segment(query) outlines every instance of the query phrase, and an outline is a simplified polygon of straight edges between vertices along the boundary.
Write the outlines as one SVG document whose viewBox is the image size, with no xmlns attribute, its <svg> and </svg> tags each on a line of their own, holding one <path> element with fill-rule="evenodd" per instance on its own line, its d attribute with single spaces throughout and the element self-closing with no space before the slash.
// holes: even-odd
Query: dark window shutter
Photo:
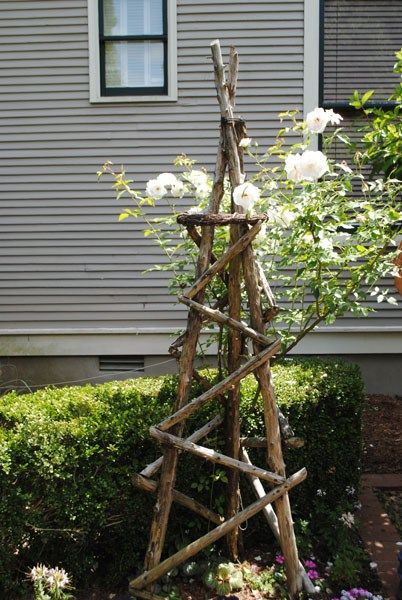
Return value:
<svg viewBox="0 0 402 600">
<path fill-rule="evenodd" d="M 402 0 L 325 0 L 323 19 L 324 52 L 323 59 L 323 104 L 328 107 L 333 103 L 347 102 L 355 89 L 363 92 L 371 89 L 375 90 L 375 101 L 386 101 L 399 81 L 399 77 L 392 70 L 395 59 L 395 52 L 402 47 Z"/>
</svg>

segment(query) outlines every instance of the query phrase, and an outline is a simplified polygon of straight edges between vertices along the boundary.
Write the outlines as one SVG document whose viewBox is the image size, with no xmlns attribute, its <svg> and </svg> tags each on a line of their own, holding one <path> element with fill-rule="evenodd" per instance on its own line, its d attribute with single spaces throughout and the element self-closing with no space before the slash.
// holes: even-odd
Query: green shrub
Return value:
<svg viewBox="0 0 402 600">
<path fill-rule="evenodd" d="M 62 566 L 73 575 L 75 585 L 90 583 L 93 573 L 116 583 L 141 565 L 147 539 L 154 498 L 132 486 L 130 477 L 159 455 L 160 450 L 148 437 L 149 427 L 163 419 L 170 412 L 178 381 L 172 376 L 115 382 L 94 386 L 47 389 L 21 396 L 11 393 L 0 398 L 0 597 L 11 592 L 16 583 L 24 579 L 27 569 L 37 563 Z M 328 515 L 336 519 L 345 508 L 346 488 L 351 485 L 357 488 L 360 447 L 360 418 L 362 399 L 362 383 L 357 367 L 337 361 L 285 361 L 274 366 L 275 384 L 279 403 L 297 432 L 306 442 L 304 448 L 285 452 L 289 473 L 305 465 L 309 472 L 309 478 L 292 493 L 296 517 L 315 521 L 318 534 Z M 191 495 L 197 493 L 189 487 L 204 477 L 205 485 L 198 486 L 208 504 L 212 485 L 223 486 L 222 479 L 208 464 L 182 456 L 177 486 Z M 260 401 L 254 401 L 256 387 L 254 378 L 250 377 L 242 383 L 243 430 L 247 436 L 263 432 Z M 193 536 L 205 525 L 176 506 L 169 529 L 169 544 L 177 547 L 188 536 Z M 208 405 L 192 419 L 192 428 L 202 423 L 217 409 Z M 216 433 L 208 442 L 220 446 Z M 201 391 L 195 386 L 193 395 Z M 317 496 L 317 489 L 326 495 Z"/>
</svg>

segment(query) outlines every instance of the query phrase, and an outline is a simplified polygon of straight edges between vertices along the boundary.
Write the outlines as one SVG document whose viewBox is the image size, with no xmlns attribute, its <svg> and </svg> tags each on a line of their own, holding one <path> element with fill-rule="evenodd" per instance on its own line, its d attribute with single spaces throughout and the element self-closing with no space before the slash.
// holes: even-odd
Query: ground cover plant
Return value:
<svg viewBox="0 0 402 600">
<path fill-rule="evenodd" d="M 0 399 L 0 482 L 1 498 L 0 591 L 10 597 L 25 585 L 26 573 L 36 564 L 57 565 L 67 571 L 78 588 L 98 578 L 115 586 L 137 568 L 145 547 L 153 498 L 135 488 L 130 477 L 156 457 L 159 450 L 148 439 L 148 430 L 153 421 L 168 414 L 176 392 L 176 377 L 166 376 L 89 386 L 41 390 L 31 395 L 8 394 Z M 286 460 L 290 470 L 306 464 L 310 477 L 293 493 L 294 518 L 300 525 L 298 536 L 304 555 L 314 546 L 325 556 L 341 563 L 349 556 L 354 564 L 353 586 L 365 557 L 350 555 L 353 536 L 348 514 L 354 512 L 359 474 L 360 432 L 363 387 L 358 368 L 340 361 L 286 360 L 274 367 L 278 400 L 283 412 L 290 417 L 297 432 L 305 441 L 303 448 L 286 450 Z M 195 492 L 188 483 L 197 471 L 197 497 L 219 512 L 224 492 L 224 474 L 199 460 L 189 459 L 182 464 L 178 482 L 178 488 L 192 496 Z M 262 415 L 254 378 L 246 378 L 242 392 L 242 411 L 246 436 L 260 432 Z M 204 522 L 176 507 L 176 518 L 170 532 L 169 545 L 174 550 L 207 526 Z M 251 521 L 245 536 L 245 544 L 255 543 L 261 530 L 267 535 L 265 522 Z M 208 442 L 219 449 L 221 436 L 215 435 Z M 211 415 L 203 412 L 198 418 L 203 422 Z M 316 427 L 308 428 L 313 414 Z M 207 372 L 213 380 L 217 372 Z M 193 394 L 200 391 L 195 384 Z M 197 420 L 190 426 L 197 428 Z"/>
</svg>

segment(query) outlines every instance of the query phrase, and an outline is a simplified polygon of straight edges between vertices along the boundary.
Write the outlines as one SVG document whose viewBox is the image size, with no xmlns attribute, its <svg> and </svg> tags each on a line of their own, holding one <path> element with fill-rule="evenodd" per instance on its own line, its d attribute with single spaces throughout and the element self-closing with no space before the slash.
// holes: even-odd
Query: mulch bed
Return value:
<svg viewBox="0 0 402 600">
<path fill-rule="evenodd" d="M 367 398 L 363 414 L 363 471 L 367 473 L 402 473 L 402 396 L 369 395 Z"/>
</svg>

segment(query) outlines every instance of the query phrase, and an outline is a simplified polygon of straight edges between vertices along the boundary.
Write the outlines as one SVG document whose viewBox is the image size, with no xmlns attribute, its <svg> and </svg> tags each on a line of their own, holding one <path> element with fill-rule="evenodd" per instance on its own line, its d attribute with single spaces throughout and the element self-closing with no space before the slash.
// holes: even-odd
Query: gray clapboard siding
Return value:
<svg viewBox="0 0 402 600">
<path fill-rule="evenodd" d="M 247 117 L 251 134 L 269 142 L 277 128 L 276 115 L 281 109 L 301 106 L 303 86 L 303 2 L 231 2 L 178 1 L 178 43 L 179 101 L 175 103 L 113 104 L 89 105 L 87 17 L 86 0 L 0 1 L 0 55 L 2 60 L 0 108 L 1 204 L 2 241 L 0 254 L 3 271 L 0 280 L 1 327 L 33 330 L 115 326 L 176 328 L 183 322 L 184 308 L 171 302 L 164 273 L 143 274 L 142 270 L 156 262 L 165 262 L 158 249 L 143 238 L 141 224 L 133 222 L 117 223 L 118 207 L 108 182 L 96 183 L 95 172 L 106 158 L 124 165 L 142 190 L 148 178 L 168 169 L 175 155 L 184 151 L 209 167 L 213 166 L 219 121 L 209 57 L 209 42 L 219 36 L 224 47 L 235 41 L 239 47 L 243 67 L 239 92 L 239 110 Z M 161 202 L 156 215 L 167 205 Z"/>
<path fill-rule="evenodd" d="M 209 56 L 209 42 L 219 36 L 226 51 L 231 42 L 236 44 L 242 57 L 237 110 L 247 118 L 250 134 L 264 144 L 271 142 L 278 127 L 277 112 L 288 108 L 303 107 L 303 0 L 286 3 L 262 0 L 256 2 L 232 1 L 178 0 L 178 63 L 179 101 L 170 103 L 112 104 L 90 105 L 89 99 L 87 0 L 69 0 L 66 4 L 56 0 L 0 0 L 0 57 L 2 61 L 0 107 L 0 213 L 1 240 L 0 257 L 0 330 L 25 329 L 31 331 L 136 327 L 176 330 L 184 321 L 185 309 L 174 302 L 168 293 L 165 274 L 158 271 L 144 275 L 142 271 L 156 262 L 166 262 L 159 250 L 142 236 L 142 224 L 134 222 L 117 223 L 119 206 L 107 181 L 97 183 L 95 173 L 106 159 L 124 165 L 139 189 L 144 189 L 146 181 L 159 172 L 169 170 L 174 156 L 184 151 L 211 169 L 214 163 L 219 119 Z M 387 306 L 371 323 L 383 325 L 393 321 Z M 160 201 L 155 215 L 166 209 L 166 202 Z M 345 322 L 363 326 L 347 318 Z"/>
</svg>

